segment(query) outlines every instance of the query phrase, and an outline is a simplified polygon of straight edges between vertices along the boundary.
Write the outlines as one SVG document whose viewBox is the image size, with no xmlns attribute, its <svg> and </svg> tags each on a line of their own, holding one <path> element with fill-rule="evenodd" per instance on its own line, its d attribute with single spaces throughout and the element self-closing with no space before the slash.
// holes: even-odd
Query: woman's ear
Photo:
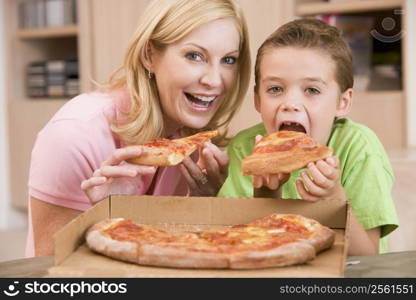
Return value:
<svg viewBox="0 0 416 300">
<path fill-rule="evenodd" d="M 142 52 L 141 51 L 141 56 L 140 58 L 143 65 L 147 70 L 148 72 L 152 73 L 154 56 L 154 47 L 152 46 L 150 41 L 148 41 L 145 46 Z"/>
<path fill-rule="evenodd" d="M 335 115 L 337 118 L 344 117 L 350 112 L 352 104 L 352 98 L 353 90 L 350 88 L 348 89 L 340 95 L 339 101 L 337 106 L 336 115 Z"/>
</svg>

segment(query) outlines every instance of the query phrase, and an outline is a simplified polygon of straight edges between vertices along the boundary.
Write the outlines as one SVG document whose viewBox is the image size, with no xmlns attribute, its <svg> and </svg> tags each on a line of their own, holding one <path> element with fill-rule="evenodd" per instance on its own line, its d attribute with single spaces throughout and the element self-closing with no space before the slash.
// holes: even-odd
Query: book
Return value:
<svg viewBox="0 0 416 300">
<path fill-rule="evenodd" d="M 65 60 L 55 60 L 36 62 L 30 63 L 27 68 L 27 95 L 32 98 L 43 97 L 72 97 L 79 94 L 80 89 L 79 80 L 78 59 L 67 59 Z"/>
<path fill-rule="evenodd" d="M 40 62 L 33 62 L 28 65 L 27 70 L 27 91 L 28 97 L 47 97 L 46 85 L 47 87 L 46 70 L 46 63 L 42 61 Z"/>
<path fill-rule="evenodd" d="M 76 0 L 33 0 L 29 1 L 25 1 L 18 4 L 18 16 L 19 28 L 25 29 L 28 28 L 33 28 L 52 27 L 76 24 L 77 20 L 76 11 Z"/>
<path fill-rule="evenodd" d="M 49 27 L 57 27 L 64 26 L 65 24 L 65 0 L 45 0 L 46 2 L 46 26 Z"/>
</svg>

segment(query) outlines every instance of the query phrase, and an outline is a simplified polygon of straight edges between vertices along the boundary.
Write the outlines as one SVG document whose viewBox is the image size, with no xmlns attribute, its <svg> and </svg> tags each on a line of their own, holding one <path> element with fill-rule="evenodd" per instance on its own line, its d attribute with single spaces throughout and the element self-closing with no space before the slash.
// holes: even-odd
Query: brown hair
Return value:
<svg viewBox="0 0 416 300">
<path fill-rule="evenodd" d="M 335 63 L 335 78 L 342 93 L 353 86 L 352 55 L 349 47 L 342 37 L 340 32 L 337 28 L 317 19 L 298 19 L 285 24 L 280 27 L 267 38 L 260 47 L 257 53 L 255 68 L 255 91 L 259 88 L 260 65 L 262 57 L 268 49 L 282 47 L 292 47 L 311 48 L 321 50 L 330 55 Z"/>
</svg>

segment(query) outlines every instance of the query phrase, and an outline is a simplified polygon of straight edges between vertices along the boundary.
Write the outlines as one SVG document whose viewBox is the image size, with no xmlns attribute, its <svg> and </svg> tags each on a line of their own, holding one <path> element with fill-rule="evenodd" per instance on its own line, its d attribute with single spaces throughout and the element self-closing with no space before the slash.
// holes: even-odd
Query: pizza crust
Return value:
<svg viewBox="0 0 416 300">
<path fill-rule="evenodd" d="M 276 267 L 280 267 L 298 264 L 302 264 L 315 258 L 315 248 L 306 242 L 299 241 L 283 245 L 277 248 L 265 251 L 254 251 L 237 253 L 229 257 L 231 269 L 248 269 L 255 268 Z"/>
<path fill-rule="evenodd" d="M 332 230 L 326 227 L 320 226 L 320 228 L 316 231 L 314 235 L 310 237 L 307 241 L 309 243 L 314 247 L 316 252 L 318 253 L 329 248 L 334 244 L 335 238 L 335 232 Z"/>
<path fill-rule="evenodd" d="M 115 240 L 103 235 L 102 231 L 119 222 L 125 219 L 121 218 L 115 219 L 108 219 L 100 222 L 94 225 L 87 231 L 86 236 L 86 242 L 90 249 L 110 257 L 134 263 L 138 263 L 137 254 L 137 243 L 132 242 L 120 241 Z"/>
<path fill-rule="evenodd" d="M 263 219 L 272 218 L 277 219 L 281 218 L 285 219 L 286 218 L 294 218 L 298 224 L 300 224 L 308 229 L 312 233 L 307 239 L 303 240 L 308 243 L 314 247 L 317 254 L 318 253 L 332 246 L 335 240 L 335 232 L 329 228 L 310 218 L 301 215 L 295 214 L 274 214 Z M 262 219 L 258 220 L 261 222 Z"/>
<path fill-rule="evenodd" d="M 201 252 L 191 251 L 181 248 L 175 248 L 165 247 L 157 245 L 145 244 L 140 247 L 139 264 L 147 265 L 171 267 L 188 268 L 228 268 L 228 262 L 227 258 L 224 254 L 220 253 Z"/>
</svg>

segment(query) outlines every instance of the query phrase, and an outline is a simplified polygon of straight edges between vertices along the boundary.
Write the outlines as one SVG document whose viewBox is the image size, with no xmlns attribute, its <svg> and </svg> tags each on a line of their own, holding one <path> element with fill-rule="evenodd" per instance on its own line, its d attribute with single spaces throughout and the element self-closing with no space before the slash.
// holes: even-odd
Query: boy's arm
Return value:
<svg viewBox="0 0 416 300">
<path fill-rule="evenodd" d="M 348 255 L 352 256 L 369 255 L 374 255 L 379 253 L 379 241 L 381 233 L 380 231 L 380 227 L 372 228 L 374 229 L 365 230 L 356 218 L 354 213 L 352 211 L 350 221 L 350 231 L 349 246 Z"/>
<path fill-rule="evenodd" d="M 351 208 L 351 214 L 349 228 L 349 236 L 348 255 L 351 256 L 374 255 L 379 253 L 379 242 L 381 234 L 380 227 L 378 227 L 366 230 L 357 219 L 353 210 Z M 343 186 L 338 182 L 334 196 L 344 201 L 348 201 L 345 191 Z"/>
</svg>

